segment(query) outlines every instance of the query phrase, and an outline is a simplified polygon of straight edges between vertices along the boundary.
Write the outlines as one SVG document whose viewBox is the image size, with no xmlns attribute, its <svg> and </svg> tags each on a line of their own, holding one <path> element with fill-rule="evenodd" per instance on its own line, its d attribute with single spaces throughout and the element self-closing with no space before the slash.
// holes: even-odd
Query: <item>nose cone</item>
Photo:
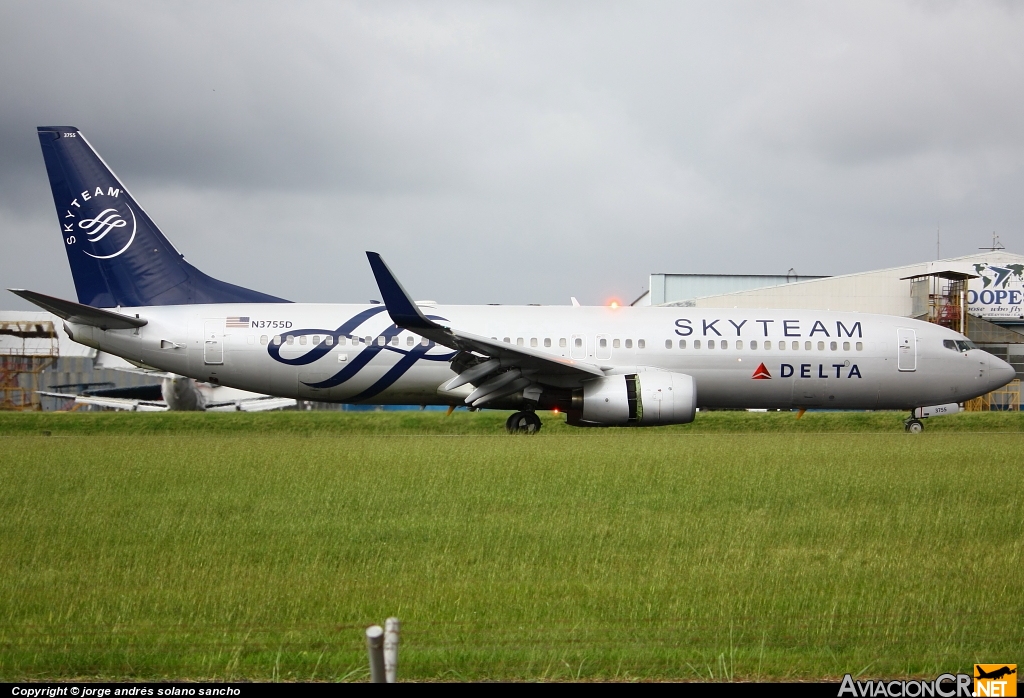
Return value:
<svg viewBox="0 0 1024 698">
<path fill-rule="evenodd" d="M 1010 364 L 995 356 L 989 356 L 989 376 L 992 383 L 991 389 L 996 389 L 1005 385 L 1016 378 L 1016 371 Z"/>
</svg>

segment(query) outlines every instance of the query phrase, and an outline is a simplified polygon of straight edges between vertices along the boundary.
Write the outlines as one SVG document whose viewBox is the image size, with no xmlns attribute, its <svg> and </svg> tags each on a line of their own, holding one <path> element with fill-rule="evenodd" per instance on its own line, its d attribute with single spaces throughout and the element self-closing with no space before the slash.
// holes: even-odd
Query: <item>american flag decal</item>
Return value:
<svg viewBox="0 0 1024 698">
<path fill-rule="evenodd" d="M 242 316 L 240 317 L 230 317 L 226 318 L 226 327 L 231 328 L 248 328 L 250 324 L 250 317 L 246 316 Z"/>
</svg>

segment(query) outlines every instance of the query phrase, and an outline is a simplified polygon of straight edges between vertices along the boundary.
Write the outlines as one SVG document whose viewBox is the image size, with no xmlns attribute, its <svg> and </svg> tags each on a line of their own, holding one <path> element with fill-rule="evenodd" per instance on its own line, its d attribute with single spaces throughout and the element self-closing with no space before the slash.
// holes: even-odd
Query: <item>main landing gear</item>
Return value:
<svg viewBox="0 0 1024 698">
<path fill-rule="evenodd" d="M 904 420 L 905 432 L 916 434 L 923 432 L 923 422 L 915 417 L 912 416 Z"/>
<path fill-rule="evenodd" d="M 541 428 L 542 424 L 540 418 L 532 411 L 520 411 L 512 414 L 508 419 L 506 423 L 506 428 L 509 434 L 536 434 Z"/>
</svg>

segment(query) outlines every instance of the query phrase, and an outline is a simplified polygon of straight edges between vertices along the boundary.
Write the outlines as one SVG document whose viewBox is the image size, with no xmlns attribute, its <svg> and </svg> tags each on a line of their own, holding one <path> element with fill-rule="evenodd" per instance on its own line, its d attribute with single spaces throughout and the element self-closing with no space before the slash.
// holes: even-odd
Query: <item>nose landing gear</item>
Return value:
<svg viewBox="0 0 1024 698">
<path fill-rule="evenodd" d="M 520 411 L 512 414 L 508 419 L 506 423 L 506 428 L 509 434 L 536 434 L 541 428 L 542 424 L 540 418 L 532 411 Z"/>
</svg>

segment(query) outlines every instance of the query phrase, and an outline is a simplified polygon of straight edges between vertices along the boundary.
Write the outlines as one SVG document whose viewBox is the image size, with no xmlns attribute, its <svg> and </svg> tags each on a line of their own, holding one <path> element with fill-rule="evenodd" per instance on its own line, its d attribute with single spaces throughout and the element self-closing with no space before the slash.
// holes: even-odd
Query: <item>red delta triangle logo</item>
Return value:
<svg viewBox="0 0 1024 698">
<path fill-rule="evenodd" d="M 752 379 L 758 380 L 763 379 L 770 379 L 772 378 L 770 373 L 763 362 L 757 367 L 752 376 Z"/>
</svg>

